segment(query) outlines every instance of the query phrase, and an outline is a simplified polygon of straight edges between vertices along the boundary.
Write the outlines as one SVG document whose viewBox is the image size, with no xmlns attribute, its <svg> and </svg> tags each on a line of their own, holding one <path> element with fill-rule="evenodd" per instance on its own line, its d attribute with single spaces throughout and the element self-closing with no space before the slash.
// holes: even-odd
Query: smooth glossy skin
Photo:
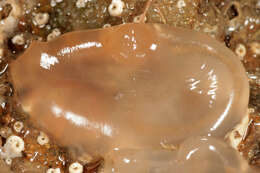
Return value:
<svg viewBox="0 0 260 173">
<path fill-rule="evenodd" d="M 121 149 L 160 148 L 162 144 L 178 144 L 190 136 L 209 135 L 217 137 L 222 137 L 245 115 L 248 102 L 248 84 L 244 69 L 238 59 L 232 52 L 216 41 L 205 35 L 193 31 L 175 28 L 158 24 L 126 24 L 105 29 L 73 32 L 64 35 L 53 41 L 45 43 L 36 42 L 32 44 L 24 54 L 11 64 L 10 70 L 19 101 L 32 118 L 36 122 L 52 136 L 65 146 L 75 146 L 91 153 L 103 155 L 115 149 Z"/>
<path fill-rule="evenodd" d="M 133 150 L 134 149 L 122 150 L 116 150 L 108 154 L 104 172 L 108 173 L 112 172 L 113 173 L 169 173 L 169 172 L 173 173 L 177 172 L 184 173 L 189 173 L 193 172 L 196 173 L 237 173 L 253 171 L 248 169 L 247 164 L 239 155 L 239 153 L 232 149 L 224 142 L 212 137 L 207 137 L 196 136 L 187 139 L 182 144 L 181 142 L 179 150 L 170 151 L 166 150 L 143 150 L 139 149 Z"/>
</svg>

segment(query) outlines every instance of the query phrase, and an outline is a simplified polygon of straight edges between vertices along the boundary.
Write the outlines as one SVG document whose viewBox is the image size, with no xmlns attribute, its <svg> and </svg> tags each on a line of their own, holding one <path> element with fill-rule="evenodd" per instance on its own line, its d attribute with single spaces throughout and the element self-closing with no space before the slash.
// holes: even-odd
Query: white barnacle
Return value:
<svg viewBox="0 0 260 173">
<path fill-rule="evenodd" d="M 56 0 L 51 0 L 50 3 L 51 7 L 55 7 L 57 4 Z"/>
<path fill-rule="evenodd" d="M 6 160 L 5 158 L 5 161 L 7 165 L 11 165 L 12 163 L 12 159 L 11 158 L 7 158 Z"/>
<path fill-rule="evenodd" d="M 72 163 L 69 167 L 69 173 L 83 173 L 83 166 L 79 163 L 77 162 Z"/>
<path fill-rule="evenodd" d="M 47 41 L 53 40 L 55 38 L 61 35 L 61 33 L 59 29 L 57 28 L 53 29 L 53 30 L 47 37 Z"/>
<path fill-rule="evenodd" d="M 22 122 L 18 121 L 16 122 L 15 122 L 13 127 L 16 132 L 20 133 L 24 126 Z"/>
<path fill-rule="evenodd" d="M 47 144 L 48 142 L 49 144 L 49 139 L 47 135 L 45 133 L 41 132 L 40 131 L 39 137 L 38 135 L 37 140 L 38 144 L 43 145 Z"/>
<path fill-rule="evenodd" d="M 111 24 L 105 24 L 104 23 L 103 28 L 107 28 L 111 27 Z"/>
<path fill-rule="evenodd" d="M 53 7 L 55 7 L 57 4 L 62 2 L 64 0 L 51 0 L 50 5 Z"/>
<path fill-rule="evenodd" d="M 235 53 L 237 54 L 240 59 L 240 60 L 244 60 L 243 59 L 246 54 L 246 47 L 242 44 L 238 44 L 235 49 Z"/>
<path fill-rule="evenodd" d="M 254 42 L 250 44 L 250 48 L 253 53 L 257 55 L 260 55 L 260 43 L 256 42 Z"/>
<path fill-rule="evenodd" d="M 24 142 L 22 138 L 18 136 L 13 136 L 15 135 L 11 136 L 9 138 L 8 137 L 5 145 L 7 149 L 8 147 L 10 150 L 11 151 L 15 154 L 16 154 L 20 155 L 21 153 L 24 149 Z"/>
<path fill-rule="evenodd" d="M 10 159 L 18 157 L 21 157 L 22 155 L 22 150 L 23 152 L 25 148 L 23 139 L 21 137 L 12 135 L 13 136 L 8 137 L 6 142 L 4 146 L 0 148 L 0 154 L 1 158 L 6 159 Z"/>
<path fill-rule="evenodd" d="M 52 168 L 50 168 L 45 172 L 48 173 L 61 173 L 60 168 L 54 168 L 56 169 Z"/>
<path fill-rule="evenodd" d="M 20 45 L 20 46 L 25 44 L 25 40 L 22 34 L 17 34 L 19 35 L 15 35 L 12 39 L 12 43 L 16 45 Z"/>
<path fill-rule="evenodd" d="M 0 8 L 3 9 L 3 5 L 4 6 L 8 4 L 12 7 L 10 12 L 6 18 L 1 19 L 0 22 L 0 45 L 4 44 L 3 43 L 10 35 L 15 29 L 18 23 L 19 19 L 19 17 L 23 14 L 21 4 L 20 6 L 20 1 L 14 0 L 0 0 Z"/>
<path fill-rule="evenodd" d="M 179 0 L 177 3 L 177 8 L 182 8 L 186 6 L 186 4 L 184 0 Z"/>
<path fill-rule="evenodd" d="M 125 5 L 123 1 L 119 0 L 112 0 L 111 4 L 109 5 L 108 10 L 110 15 L 115 17 L 122 16 L 120 15 L 124 12 L 123 11 Z"/>
<path fill-rule="evenodd" d="M 77 0 L 76 5 L 77 8 L 82 8 L 86 7 L 86 3 L 90 0 Z"/>
<path fill-rule="evenodd" d="M 38 26 L 39 28 L 43 28 L 48 22 L 49 21 L 49 17 L 50 17 L 48 13 L 38 13 L 34 16 L 33 21 L 34 25 Z"/>
</svg>

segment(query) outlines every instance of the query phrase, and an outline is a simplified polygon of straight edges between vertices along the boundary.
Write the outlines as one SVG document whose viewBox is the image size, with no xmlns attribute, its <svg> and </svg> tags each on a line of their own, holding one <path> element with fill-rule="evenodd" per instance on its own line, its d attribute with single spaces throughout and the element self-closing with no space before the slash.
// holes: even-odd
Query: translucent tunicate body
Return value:
<svg viewBox="0 0 260 173">
<path fill-rule="evenodd" d="M 191 172 L 200 173 L 233 173 L 252 172 L 254 171 L 249 169 L 247 164 L 235 150 L 222 141 L 212 137 L 195 136 L 187 139 L 182 143 L 180 144 L 179 149 L 169 151 L 164 149 L 156 150 L 145 150 L 141 149 L 131 150 L 127 149 L 121 150 L 116 150 L 108 154 L 106 160 L 104 168 L 104 173 L 133 173 L 131 172 L 140 173 L 165 173 L 174 172 L 187 173 Z"/>
<path fill-rule="evenodd" d="M 245 115 L 248 102 L 248 84 L 244 69 L 236 56 L 223 45 L 209 37 L 194 31 L 186 30 L 158 24 L 126 24 L 99 30 L 79 31 L 66 34 L 52 41 L 44 43 L 34 42 L 21 57 L 12 63 L 10 69 L 18 100 L 34 121 L 39 125 L 51 136 L 64 146 L 76 147 L 84 151 L 103 156 L 116 149 L 161 149 L 161 145 L 178 145 L 186 139 L 193 136 L 206 135 L 221 138 Z"/>
</svg>

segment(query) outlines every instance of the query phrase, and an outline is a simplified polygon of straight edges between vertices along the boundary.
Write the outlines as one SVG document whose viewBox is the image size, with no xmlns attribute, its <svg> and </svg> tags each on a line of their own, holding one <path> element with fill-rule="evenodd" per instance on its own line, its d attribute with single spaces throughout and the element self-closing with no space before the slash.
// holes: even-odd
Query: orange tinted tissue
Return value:
<svg viewBox="0 0 260 173">
<path fill-rule="evenodd" d="M 50 42 L 33 42 L 26 52 L 11 64 L 10 70 L 19 102 L 30 115 L 33 121 L 61 144 L 68 147 L 75 147 L 82 151 L 103 156 L 105 160 L 104 172 L 137 173 L 163 173 L 176 171 L 181 172 L 188 172 L 195 169 L 199 172 L 243 172 L 240 156 L 223 142 L 225 134 L 246 115 L 249 93 L 249 87 L 245 71 L 239 60 L 230 50 L 220 43 L 207 36 L 197 32 L 158 24 L 127 24 L 109 28 L 93 30 L 70 32 Z M 165 150 L 167 146 L 175 150 Z"/>
</svg>

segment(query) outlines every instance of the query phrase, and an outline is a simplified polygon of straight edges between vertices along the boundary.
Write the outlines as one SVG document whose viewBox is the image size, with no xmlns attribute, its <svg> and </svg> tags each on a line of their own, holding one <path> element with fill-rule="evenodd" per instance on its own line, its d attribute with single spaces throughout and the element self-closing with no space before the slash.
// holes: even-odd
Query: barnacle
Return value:
<svg viewBox="0 0 260 173">
<path fill-rule="evenodd" d="M 13 136 L 8 137 L 6 142 L 4 146 L 1 148 L 0 153 L 0 157 L 6 159 L 10 159 L 18 157 L 20 157 L 22 156 L 22 152 L 24 149 L 24 142 L 22 138 L 17 136 L 11 135 Z"/>
<path fill-rule="evenodd" d="M 118 16 L 122 16 L 120 15 L 124 12 L 123 11 L 125 5 L 123 1 L 119 0 L 112 0 L 112 1 L 108 8 L 109 14 L 112 16 L 116 16 L 114 17 Z"/>
<path fill-rule="evenodd" d="M 235 52 L 242 61 L 244 57 L 245 56 L 247 51 L 246 52 L 246 47 L 242 44 L 237 44 L 235 51 Z"/>
<path fill-rule="evenodd" d="M 56 169 L 52 168 L 50 168 L 45 172 L 48 173 L 61 173 L 60 168 L 54 168 Z"/>
<path fill-rule="evenodd" d="M 83 166 L 79 163 L 77 162 L 72 163 L 69 167 L 69 173 L 83 173 Z"/>
<path fill-rule="evenodd" d="M 49 142 L 49 138 L 48 137 L 45 133 L 41 132 L 40 131 L 39 137 L 38 135 L 37 140 L 38 144 L 43 145 L 47 144 Z"/>
<path fill-rule="evenodd" d="M 15 44 L 20 45 L 24 45 L 25 44 L 25 40 L 23 36 L 24 35 L 19 34 L 21 35 L 15 35 L 12 39 L 12 43 Z"/>
<path fill-rule="evenodd" d="M 13 127 L 16 132 L 20 133 L 23 128 L 23 126 L 24 126 L 22 122 L 18 121 L 16 122 L 15 122 Z"/>
<path fill-rule="evenodd" d="M 47 41 L 49 41 L 61 35 L 61 31 L 60 30 L 56 28 L 57 29 L 53 29 L 53 30 L 47 37 Z"/>
<path fill-rule="evenodd" d="M 39 27 L 42 28 L 48 23 L 49 19 L 49 14 L 47 13 L 37 13 L 34 18 L 33 21 L 34 24 Z"/>
<path fill-rule="evenodd" d="M 19 2 L 15 0 L 5 0 L 7 1 L 2 1 L 0 2 L 0 6 L 3 6 L 9 4 L 11 7 L 10 11 L 11 10 L 8 14 L 8 16 L 5 16 L 5 18 L 0 19 L 0 47 L 2 46 L 3 42 L 8 35 L 13 31 L 18 22 L 18 16 L 19 18 L 22 14 L 21 8 Z"/>
</svg>

